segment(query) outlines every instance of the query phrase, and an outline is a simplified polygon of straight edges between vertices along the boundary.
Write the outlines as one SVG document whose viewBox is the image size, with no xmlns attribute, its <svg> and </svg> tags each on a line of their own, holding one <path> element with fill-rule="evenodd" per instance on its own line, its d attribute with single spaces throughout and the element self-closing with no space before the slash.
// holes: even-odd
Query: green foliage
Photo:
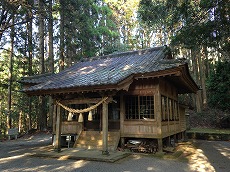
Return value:
<svg viewBox="0 0 230 172">
<path fill-rule="evenodd" d="M 139 7 L 140 0 L 125 0 L 127 1 L 121 0 L 105 0 L 105 1 L 111 9 L 113 13 L 113 20 L 116 24 L 116 26 L 119 32 L 120 40 L 119 40 L 121 44 L 123 44 L 121 47 L 119 46 L 115 48 L 117 49 L 126 47 L 127 49 L 125 50 L 133 50 L 137 49 L 150 47 L 150 42 L 152 35 L 152 28 L 148 27 L 139 20 L 137 16 L 137 12 Z M 119 50 L 117 51 L 123 51 L 121 50 L 123 49 Z"/>
<path fill-rule="evenodd" d="M 214 48 L 220 52 L 228 54 L 230 51 L 230 29 L 229 14 L 230 8 L 229 3 L 225 0 L 220 1 L 218 0 L 203 0 L 197 1 L 189 0 L 183 1 L 185 0 L 168 0 L 164 1 L 142 0 L 140 4 L 139 13 L 142 20 L 146 22 L 149 26 L 153 26 L 159 29 L 163 29 L 165 33 L 170 34 L 168 33 L 172 32 L 172 38 L 171 44 L 175 46 L 182 46 L 187 48 L 191 48 L 201 46 L 211 47 Z"/>
<path fill-rule="evenodd" d="M 110 9 L 103 1 L 99 0 L 96 1 L 90 0 L 83 1 L 79 0 L 69 0 L 67 1 L 63 1 L 64 15 L 65 25 L 64 27 L 66 40 L 65 45 L 70 48 L 69 50 L 76 53 L 75 59 L 83 57 L 89 57 L 97 55 L 101 55 L 106 52 L 106 48 L 110 46 L 113 42 L 115 40 L 119 37 L 114 23 L 111 19 L 112 17 L 112 13 Z"/>
<path fill-rule="evenodd" d="M 4 49 L 8 49 L 10 40 L 10 27 L 13 23 L 15 31 L 14 40 L 14 49 L 12 83 L 12 99 L 10 117 L 12 120 L 12 126 L 18 127 L 20 113 L 22 117 L 24 126 L 21 126 L 26 130 L 26 122 L 29 114 L 31 117 L 32 127 L 36 127 L 39 122 L 37 118 L 39 113 L 38 109 L 38 100 L 35 96 L 29 100 L 28 99 L 27 95 L 20 93 L 21 88 L 19 83 L 17 81 L 23 76 L 27 76 L 32 74 L 37 74 L 41 72 L 39 68 L 39 37 L 37 25 L 38 25 L 38 1 L 10 1 L 4 0 L 0 2 L 0 67 L 0 97 L 1 101 L 0 112 L 0 128 L 6 128 L 6 117 L 8 105 L 9 63 L 10 51 L 8 50 L 4 51 Z M 103 0 L 68 0 L 64 1 L 53 1 L 53 10 L 52 12 L 54 20 L 53 30 L 54 40 L 54 47 L 59 47 L 60 41 L 60 10 L 63 6 L 64 20 L 64 42 L 62 42 L 64 46 L 64 52 L 65 60 L 71 64 L 79 58 L 105 54 L 114 52 L 114 42 L 118 42 L 118 35 L 117 28 L 113 20 L 113 14 L 111 10 Z M 41 10 L 44 16 L 45 28 L 44 32 L 46 39 L 48 35 L 47 24 L 49 20 L 47 13 L 50 12 L 48 8 L 48 1 L 45 2 L 44 9 Z M 33 47 L 28 47 L 29 35 L 29 24 L 31 20 L 33 21 L 32 41 Z M 48 53 L 48 44 L 45 44 L 45 68 L 48 69 L 49 60 Z M 54 52 L 55 60 L 55 67 L 58 66 L 59 51 Z M 31 50 L 32 56 L 31 64 L 28 57 L 30 52 L 27 50 Z M 31 112 L 29 109 L 30 101 L 32 105 Z M 31 73 L 29 70 L 30 66 L 32 69 Z M 30 20 L 30 15 L 33 18 Z M 12 19 L 14 15 L 14 21 Z"/>
<path fill-rule="evenodd" d="M 9 36 L 9 32 L 10 28 L 12 25 L 13 17 L 14 19 L 14 27 L 16 27 L 20 28 L 22 24 L 25 24 L 26 22 L 25 18 L 24 20 L 24 15 L 25 15 L 27 11 L 30 7 L 27 3 L 26 1 L 17 1 L 1 0 L 0 3 L 0 19 L 1 17 L 0 24 L 0 45 L 2 44 L 4 47 L 6 37 Z M 0 48 L 2 48 L 2 46 L 1 45 Z"/>
<path fill-rule="evenodd" d="M 215 67 L 215 70 L 213 71 L 208 79 L 207 84 L 208 89 L 209 93 L 209 105 L 223 110 L 230 111 L 230 62 L 226 61 L 222 62 L 218 62 Z"/>
<path fill-rule="evenodd" d="M 8 93 L 9 69 L 9 61 L 10 51 L 4 51 L 0 53 L 1 60 L 0 63 L 0 89 L 0 102 L 0 117 L 2 118 L 1 125 L 2 128 L 6 128 L 6 123 L 5 121 L 7 112 Z M 14 69 L 12 75 L 12 103 L 10 115 L 13 120 L 13 126 L 17 127 L 18 116 L 20 109 L 17 108 L 18 101 L 20 100 L 22 95 L 17 91 L 21 88 L 19 88 L 19 84 L 16 82 L 15 81 L 19 80 L 22 75 L 22 68 L 20 68 L 20 65 L 22 60 L 21 58 L 23 57 L 18 56 L 15 60 L 14 58 L 13 69 Z"/>
</svg>

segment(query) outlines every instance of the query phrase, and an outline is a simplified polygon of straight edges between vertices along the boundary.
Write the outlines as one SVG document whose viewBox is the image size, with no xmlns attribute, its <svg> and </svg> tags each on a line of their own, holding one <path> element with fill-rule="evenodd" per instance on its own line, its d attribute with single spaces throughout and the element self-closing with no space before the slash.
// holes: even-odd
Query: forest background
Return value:
<svg viewBox="0 0 230 172">
<path fill-rule="evenodd" d="M 52 103 L 50 97 L 29 97 L 20 91 L 21 87 L 20 82 L 21 78 L 40 74 L 55 73 L 63 70 L 83 58 L 158 46 L 169 45 L 175 58 L 183 58 L 188 61 L 192 76 L 201 89 L 194 95 L 190 94 L 181 97 L 181 101 L 187 104 L 197 116 L 208 116 L 206 124 L 212 127 L 221 127 L 219 120 L 229 119 L 230 107 L 230 6 L 229 0 L 1 0 L 0 5 L 0 131 L 0 135 L 6 133 L 7 128 L 18 127 L 20 132 L 25 133 L 32 129 L 45 130 L 52 127 Z"/>
</svg>

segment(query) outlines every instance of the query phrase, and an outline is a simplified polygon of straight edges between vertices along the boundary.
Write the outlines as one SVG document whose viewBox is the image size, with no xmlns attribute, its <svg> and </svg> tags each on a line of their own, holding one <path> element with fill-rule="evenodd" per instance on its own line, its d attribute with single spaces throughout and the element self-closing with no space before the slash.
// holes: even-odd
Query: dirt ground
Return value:
<svg viewBox="0 0 230 172">
<path fill-rule="evenodd" d="M 106 171 L 115 172 L 143 172 L 155 171 L 174 172 L 181 172 L 185 171 L 190 172 L 200 171 L 209 172 L 228 172 L 230 168 L 230 141 L 210 141 L 198 140 L 181 143 L 177 146 L 177 150 L 174 156 L 167 156 L 158 157 L 155 155 L 133 154 L 126 158 L 113 163 L 100 162 L 83 160 L 64 160 L 45 157 L 42 158 L 31 156 L 35 151 L 45 151 L 47 147 L 51 147 L 51 134 L 45 133 L 37 133 L 37 134 L 15 140 L 5 141 L 0 142 L 0 171 L 6 172 L 10 171 L 66 171 L 97 172 L 108 172 Z"/>
</svg>

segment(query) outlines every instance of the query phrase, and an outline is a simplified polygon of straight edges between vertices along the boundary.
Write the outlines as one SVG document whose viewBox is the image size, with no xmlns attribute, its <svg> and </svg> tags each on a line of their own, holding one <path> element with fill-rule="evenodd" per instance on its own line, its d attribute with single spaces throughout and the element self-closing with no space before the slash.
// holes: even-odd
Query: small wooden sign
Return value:
<svg viewBox="0 0 230 172">
<path fill-rule="evenodd" d="M 10 128 L 12 129 L 8 129 L 8 134 L 7 134 L 10 141 L 10 137 L 12 136 L 15 136 L 15 140 L 16 138 L 17 140 L 18 130 L 17 128 Z"/>
</svg>

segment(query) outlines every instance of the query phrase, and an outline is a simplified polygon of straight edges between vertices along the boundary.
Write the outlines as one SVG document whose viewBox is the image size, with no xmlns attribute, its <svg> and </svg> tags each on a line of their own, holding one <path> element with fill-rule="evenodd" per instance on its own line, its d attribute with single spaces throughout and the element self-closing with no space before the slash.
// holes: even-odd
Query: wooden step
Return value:
<svg viewBox="0 0 230 172">
<path fill-rule="evenodd" d="M 82 132 L 79 137 L 76 141 L 74 145 L 75 148 L 93 149 L 103 150 L 102 149 L 103 144 L 102 137 L 103 133 L 102 132 L 94 131 L 82 131 Z M 120 139 L 120 132 L 118 131 L 114 131 L 112 132 L 108 132 L 108 149 L 114 151 L 112 150 L 116 150 Z"/>
<path fill-rule="evenodd" d="M 76 148 L 87 149 L 91 149 L 102 150 L 102 146 L 98 146 L 86 145 L 77 144 L 76 147 Z M 112 151 L 116 150 L 114 148 L 114 146 L 108 146 L 108 150 Z"/>
</svg>

